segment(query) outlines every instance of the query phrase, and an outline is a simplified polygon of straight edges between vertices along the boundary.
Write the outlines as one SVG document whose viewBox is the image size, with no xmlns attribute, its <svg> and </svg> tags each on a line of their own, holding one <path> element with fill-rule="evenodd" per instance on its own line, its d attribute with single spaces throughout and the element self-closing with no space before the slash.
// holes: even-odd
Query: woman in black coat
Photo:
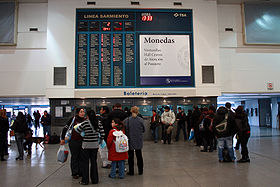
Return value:
<svg viewBox="0 0 280 187">
<path fill-rule="evenodd" d="M 242 148 L 241 152 L 242 158 L 237 162 L 250 162 L 247 145 L 250 135 L 250 126 L 249 126 L 247 114 L 245 112 L 243 108 L 243 106 L 238 106 L 235 112 L 235 121 L 237 128 L 237 134 L 239 138 L 241 144 L 241 148 Z"/>
<path fill-rule="evenodd" d="M 26 121 L 26 119 L 22 112 L 19 112 L 17 117 L 16 118 L 12 127 L 12 131 L 13 129 L 15 132 L 15 136 L 18 149 L 19 155 L 16 159 L 17 160 L 23 160 L 24 153 L 23 149 L 23 145 L 24 137 L 25 132 L 27 132 L 28 128 Z"/>
</svg>

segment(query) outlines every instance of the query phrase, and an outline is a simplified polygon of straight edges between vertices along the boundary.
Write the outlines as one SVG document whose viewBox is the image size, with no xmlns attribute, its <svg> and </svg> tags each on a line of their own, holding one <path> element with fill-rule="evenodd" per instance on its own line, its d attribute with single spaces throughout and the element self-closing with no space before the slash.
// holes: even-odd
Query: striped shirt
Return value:
<svg viewBox="0 0 280 187">
<path fill-rule="evenodd" d="M 81 134 L 83 130 L 85 132 L 85 136 L 83 138 L 83 142 L 98 142 L 99 134 L 100 132 L 100 138 L 103 139 L 104 139 L 105 134 L 103 126 L 100 120 L 98 120 L 98 127 L 95 131 L 93 125 L 91 124 L 89 120 L 85 120 L 84 122 L 80 123 L 76 131 Z"/>
</svg>

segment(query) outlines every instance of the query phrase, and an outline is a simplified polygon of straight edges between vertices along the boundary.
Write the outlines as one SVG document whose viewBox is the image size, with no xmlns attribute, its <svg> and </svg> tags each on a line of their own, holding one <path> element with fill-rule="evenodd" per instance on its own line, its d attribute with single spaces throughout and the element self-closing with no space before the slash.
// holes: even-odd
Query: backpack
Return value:
<svg viewBox="0 0 280 187">
<path fill-rule="evenodd" d="M 116 152 L 121 153 L 126 152 L 129 150 L 128 141 L 128 137 L 121 131 L 117 131 L 116 129 L 113 133 L 114 136 L 116 136 L 115 147 L 116 145 L 115 149 L 116 147 Z"/>
<path fill-rule="evenodd" d="M 226 132 L 227 128 L 227 124 L 228 114 L 229 113 L 225 114 L 225 119 L 219 124 L 215 126 L 216 131 L 219 133 L 221 133 Z"/>
</svg>

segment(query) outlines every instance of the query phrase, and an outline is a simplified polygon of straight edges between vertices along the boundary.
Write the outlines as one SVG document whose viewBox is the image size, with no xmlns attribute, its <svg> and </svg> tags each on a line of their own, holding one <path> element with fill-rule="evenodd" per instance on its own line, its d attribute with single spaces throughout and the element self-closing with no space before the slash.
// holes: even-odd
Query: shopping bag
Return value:
<svg viewBox="0 0 280 187">
<path fill-rule="evenodd" d="M 192 140 L 194 137 L 194 129 L 192 128 L 190 132 L 189 140 Z"/>
<path fill-rule="evenodd" d="M 58 162 L 63 163 L 67 161 L 68 156 L 69 152 L 68 151 L 65 147 L 64 145 L 61 145 L 57 153 L 57 160 Z"/>
<path fill-rule="evenodd" d="M 99 145 L 101 149 L 104 149 L 106 146 L 106 142 L 103 140 L 101 140 L 100 143 L 100 145 Z"/>
</svg>

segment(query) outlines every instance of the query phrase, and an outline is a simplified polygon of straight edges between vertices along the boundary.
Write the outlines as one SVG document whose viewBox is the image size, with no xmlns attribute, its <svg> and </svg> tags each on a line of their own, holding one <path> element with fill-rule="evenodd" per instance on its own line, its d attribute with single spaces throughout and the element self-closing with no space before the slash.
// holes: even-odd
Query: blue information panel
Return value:
<svg viewBox="0 0 280 187">
<path fill-rule="evenodd" d="M 192 10 L 147 9 L 76 9 L 76 50 L 75 69 L 76 73 L 75 80 L 75 84 L 76 88 L 126 88 L 149 87 L 194 87 L 194 81 L 193 39 L 192 16 Z"/>
</svg>

